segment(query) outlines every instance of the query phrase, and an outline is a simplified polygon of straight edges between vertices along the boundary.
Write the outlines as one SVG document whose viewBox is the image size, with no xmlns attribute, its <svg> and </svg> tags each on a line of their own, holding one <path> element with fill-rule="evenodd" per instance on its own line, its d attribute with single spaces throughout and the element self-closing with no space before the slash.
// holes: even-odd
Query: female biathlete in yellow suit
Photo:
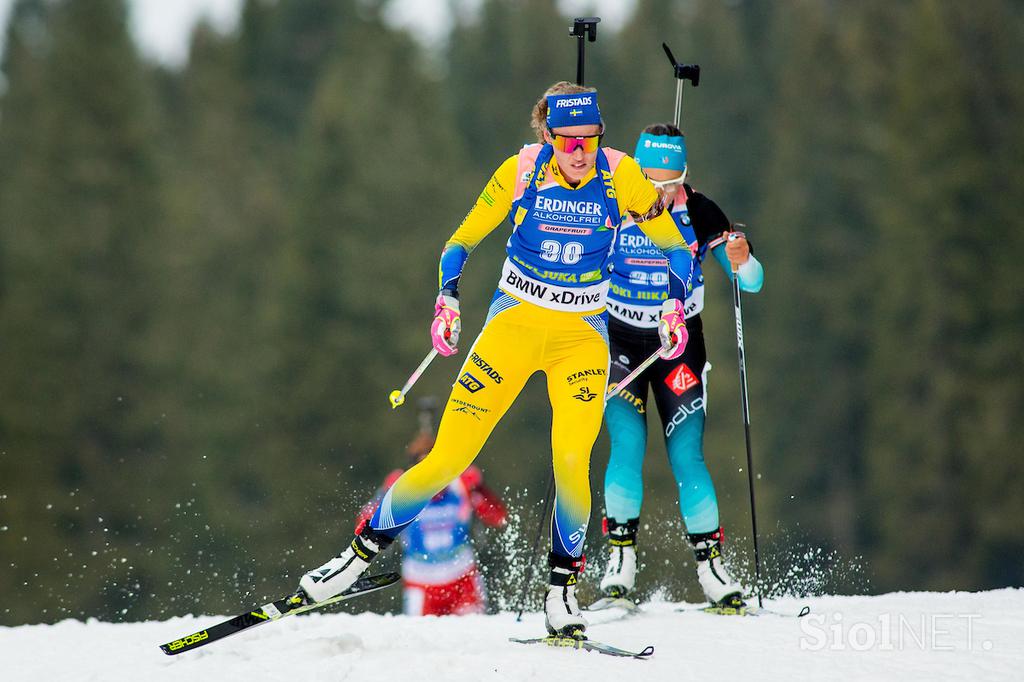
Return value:
<svg viewBox="0 0 1024 682">
<path fill-rule="evenodd" d="M 501 276 L 485 325 L 459 372 L 442 417 L 434 447 L 424 459 L 404 473 L 384 495 L 370 522 L 341 554 L 301 578 L 299 596 L 309 601 L 320 601 L 347 589 L 385 546 L 423 510 L 429 500 L 471 465 L 490 433 L 534 371 L 545 372 L 553 415 L 551 440 L 556 497 L 551 524 L 550 581 L 545 603 L 547 629 L 553 633 L 579 635 L 586 628 L 574 594 L 591 507 L 588 460 L 601 425 L 609 362 L 605 306 L 609 258 L 621 216 L 628 212 L 669 259 L 674 284 L 661 316 L 664 356 L 679 357 L 687 340 L 682 311 L 691 268 L 691 254 L 672 218 L 662 209 L 657 192 L 632 158 L 616 150 L 599 148 L 603 127 L 595 91 L 563 82 L 551 87 L 534 109 L 533 124 L 544 144 L 529 145 L 500 165 L 458 229 L 445 245 L 440 262 L 440 286 L 431 333 L 434 346 L 443 355 L 455 354 L 460 327 L 457 285 L 469 253 L 508 216 L 514 223 Z"/>
</svg>

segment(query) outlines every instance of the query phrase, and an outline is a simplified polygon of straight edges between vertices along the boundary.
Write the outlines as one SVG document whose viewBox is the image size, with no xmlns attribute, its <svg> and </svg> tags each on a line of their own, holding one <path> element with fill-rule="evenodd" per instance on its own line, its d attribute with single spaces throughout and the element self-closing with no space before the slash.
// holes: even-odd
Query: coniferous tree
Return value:
<svg viewBox="0 0 1024 682">
<path fill-rule="evenodd" d="M 1020 406 L 1020 383 L 1003 381 L 1010 363 L 1019 367 L 1019 353 L 989 355 L 988 349 L 1007 348 L 1015 335 L 1019 343 L 1019 303 L 1009 306 L 988 296 L 990 286 L 1005 291 L 1006 253 L 1020 240 L 1014 233 L 994 240 L 991 227 L 1006 215 L 1002 196 L 992 190 L 1005 183 L 1004 173 L 1013 173 L 1012 150 L 1021 138 L 1004 126 L 1000 109 L 1019 98 L 1019 86 L 995 92 L 987 78 L 977 79 L 976 62 L 985 63 L 985 75 L 1014 69 L 1007 48 L 1013 41 L 1007 30 L 1019 30 L 1019 24 L 1001 21 L 1000 12 L 972 13 L 941 3 L 924 0 L 905 7 L 900 15 L 903 47 L 891 64 L 890 99 L 881 119 L 887 162 L 882 181 L 896 191 L 884 196 L 876 212 L 888 246 L 879 254 L 876 287 L 886 293 L 875 300 L 875 333 L 872 337 L 872 389 L 885 397 L 885 408 L 872 410 L 867 451 L 871 484 L 869 501 L 883 505 L 884 512 L 873 520 L 874 542 L 886 549 L 876 564 L 881 580 L 894 586 L 906 575 L 902 565 L 913 558 L 923 587 L 947 589 L 969 582 L 1020 580 L 1019 568 L 1000 560 L 1020 544 L 985 522 L 993 488 L 981 483 L 990 473 L 1004 485 L 1019 475 L 1007 451 L 990 440 L 996 434 L 1012 443 L 1014 427 L 1006 412 Z M 1009 500 L 1000 505 L 1008 517 L 1019 512 Z M 1020 192 L 1007 186 L 1006 191 L 1019 202 Z"/>
<path fill-rule="evenodd" d="M 769 114 L 771 154 L 764 162 L 760 249 L 769 270 L 762 302 L 769 325 L 764 340 L 773 355 L 761 356 L 771 369 L 754 394 L 760 405 L 771 404 L 774 418 L 760 424 L 769 437 L 762 465 L 769 472 L 766 498 L 789 528 L 798 523 L 818 546 L 856 549 L 860 463 L 863 446 L 863 417 L 866 410 L 863 318 L 858 314 L 869 301 L 865 285 L 870 282 L 865 260 L 854 255 L 870 249 L 874 239 L 865 207 L 865 168 L 857 163 L 864 155 L 856 123 L 856 105 L 849 82 L 849 62 L 842 48 L 842 30 L 848 19 L 811 1 L 801 5 L 795 16 L 780 10 L 772 24 L 776 58 L 771 82 L 776 101 Z"/>
<path fill-rule="evenodd" d="M 141 526 L 141 496 L 134 483 L 158 471 L 159 419 L 147 406 L 160 362 L 150 335 L 160 295 L 151 267 L 159 239 L 158 174 L 153 152 L 154 110 L 141 65 L 126 30 L 126 10 L 119 0 L 71 0 L 53 6 L 50 20 L 30 27 L 49 42 L 41 66 L 31 72 L 41 80 L 25 89 L 46 95 L 19 101 L 25 70 L 11 68 L 11 96 L 20 112 L 15 129 L 4 132 L 21 141 L 10 148 L 15 172 L 5 183 L 4 195 L 18 198 L 2 207 L 6 280 L 0 334 L 5 338 L 3 408 L 16 407 L 11 444 L 17 458 L 44 461 L 43 478 L 19 490 L 45 518 L 34 523 L 51 530 L 29 538 L 19 554 L 25 559 L 19 570 L 31 574 L 33 562 L 52 561 L 56 567 L 87 564 L 88 549 L 104 550 L 104 538 L 113 538 L 135 558 L 146 532 Z M 103 575 L 94 570 L 71 571 L 63 588 L 57 581 L 23 577 L 32 590 L 52 591 L 56 601 L 69 590 L 83 593 L 80 604 L 112 617 L 130 604 L 139 578 L 134 560 Z M 111 559 L 103 551 L 94 563 Z"/>
<path fill-rule="evenodd" d="M 529 116 L 532 105 L 549 85 L 560 80 L 574 81 L 576 72 L 575 44 L 567 37 L 569 23 L 557 13 L 551 0 L 484 0 L 475 21 L 462 23 L 455 27 L 450 40 L 448 85 L 458 131 L 470 153 L 468 158 L 484 181 L 484 174 L 491 172 L 520 145 L 537 141 L 529 126 Z"/>
<path fill-rule="evenodd" d="M 300 472 L 285 477 L 279 468 L 269 473 L 266 465 L 279 462 L 278 453 L 268 446 L 266 433 L 275 427 L 264 419 L 274 392 L 268 375 L 279 353 L 270 330 L 279 311 L 272 292 L 273 267 L 284 239 L 282 227 L 287 221 L 287 195 L 279 177 L 285 170 L 273 162 L 279 148 L 269 143 L 264 129 L 249 114 L 254 93 L 250 82 L 243 77 L 238 35 L 223 36 L 203 24 L 193 34 L 189 64 L 181 74 L 171 76 L 175 84 L 166 106 L 174 113 L 165 141 L 168 173 L 165 188 L 168 230 L 173 236 L 173 253 L 164 266 L 169 295 L 161 315 L 161 333 L 175 338 L 173 362 L 175 379 L 166 395 L 163 411 L 175 417 L 164 422 L 168 445 L 183 473 L 174 483 L 178 496 L 191 501 L 190 513 L 178 520 L 178 528 L 193 530 L 191 545 L 202 553 L 202 564 L 208 571 L 229 576 L 247 564 L 247 547 L 271 545 L 286 527 L 273 521 L 279 478 L 301 479 Z M 210 593 L 194 590 L 198 603 L 224 598 L 223 586 L 210 585 Z M 186 562 L 172 566 L 171 581 L 184 580 L 191 566 Z"/>
<path fill-rule="evenodd" d="M 250 115 L 271 134 L 293 142 L 307 114 L 311 97 L 330 53 L 338 47 L 343 25 L 355 20 L 356 4 L 348 0 L 290 0 L 284 3 L 273 0 L 246 0 L 242 10 L 239 44 L 242 73 L 252 93 Z"/>
<path fill-rule="evenodd" d="M 12 332 L 33 321 L 37 306 L 31 301 L 20 298 L 32 286 L 33 268 L 23 267 L 22 254 L 27 250 L 40 251 L 30 225 L 26 225 L 33 198 L 21 192 L 21 187 L 46 175 L 44 166 L 35 152 L 42 145 L 46 132 L 31 124 L 45 108 L 45 85 L 42 78 L 51 42 L 47 5 L 41 0 L 19 0 L 12 8 L 1 65 L 6 86 L 0 101 L 0 329 Z M 47 368 L 42 361 L 28 372 L 19 357 L 38 342 L 30 327 L 21 332 L 24 336 L 5 335 L 0 362 L 0 479 L 3 483 L 3 530 L 0 534 L 0 549 L 7 558 L 21 555 L 26 538 L 38 541 L 36 520 L 52 485 L 52 466 L 38 451 L 50 448 L 36 440 L 41 433 L 39 412 L 23 396 L 35 382 L 49 379 L 39 374 Z M 13 595 L 30 576 L 47 550 L 57 551 L 53 542 L 47 547 L 33 548 L 22 562 L 13 562 L 0 578 L 0 587 Z M 30 615 L 17 609 L 0 615 L 5 621 L 16 622 Z"/>
<path fill-rule="evenodd" d="M 271 408 L 271 420 L 279 426 L 279 452 L 290 453 L 293 465 L 308 467 L 309 493 L 324 512 L 317 519 L 352 514 L 392 466 L 405 464 L 401 455 L 408 435 L 410 410 L 392 412 L 387 409 L 387 393 L 402 382 L 429 346 L 426 334 L 436 282 L 436 257 L 471 195 L 466 189 L 461 153 L 443 107 L 439 85 L 419 69 L 419 50 L 409 39 L 387 28 L 378 16 L 348 19 L 339 27 L 347 48 L 334 53 L 320 80 L 303 134 L 300 155 L 302 171 L 294 197 L 287 243 L 277 266 L 283 315 L 278 319 L 282 358 L 275 367 L 274 382 L 281 400 Z M 301 532 L 328 531 L 337 542 L 337 524 L 313 521 Z M 416 388 L 419 396 L 433 382 L 442 380 L 436 373 Z M 451 372 L 438 362 L 434 372 Z"/>
</svg>

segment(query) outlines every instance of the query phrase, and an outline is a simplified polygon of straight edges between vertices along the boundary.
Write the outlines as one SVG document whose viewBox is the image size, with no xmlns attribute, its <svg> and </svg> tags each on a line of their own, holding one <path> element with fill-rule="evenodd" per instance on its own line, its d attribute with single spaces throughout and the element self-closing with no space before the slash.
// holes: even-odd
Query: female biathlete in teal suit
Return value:
<svg viewBox="0 0 1024 682">
<path fill-rule="evenodd" d="M 659 308 L 658 320 L 665 357 L 679 357 L 687 344 L 683 309 L 692 257 L 672 218 L 662 209 L 656 190 L 629 155 L 599 145 L 604 130 L 595 91 L 563 82 L 552 87 L 534 108 L 533 124 L 543 144 L 528 145 L 505 161 L 492 176 L 468 215 L 446 244 L 440 259 L 439 290 L 431 332 L 434 348 L 444 355 L 455 354 L 460 330 L 458 283 L 470 251 L 507 218 L 513 223 L 505 261 L 484 328 L 470 348 L 443 413 L 435 445 L 424 459 L 401 475 L 385 493 L 370 522 L 341 554 L 301 577 L 299 599 L 320 601 L 347 589 L 385 546 L 415 519 L 429 501 L 472 463 L 494 427 L 534 372 L 544 371 L 552 410 L 551 443 L 556 495 L 551 522 L 550 576 L 545 600 L 546 626 L 551 633 L 581 635 L 585 627 L 574 593 L 591 507 L 589 460 L 602 419 L 609 361 L 605 304 L 610 256 L 622 214 L 629 214 L 669 263 L 669 294 Z"/>
<path fill-rule="evenodd" d="M 720 552 L 722 534 L 714 485 L 703 457 L 703 437 L 707 395 L 707 376 L 711 366 L 707 361 L 700 314 L 704 300 L 702 265 L 709 251 L 731 279 L 735 265 L 742 291 L 760 291 L 764 272 L 741 233 L 733 232 L 725 215 L 713 201 L 686 185 L 686 141 L 677 126 L 660 123 L 647 127 L 637 142 L 635 157 L 656 186 L 693 255 L 692 291 L 684 309 L 690 339 L 682 357 L 657 361 L 611 400 L 606 409 L 606 421 L 611 441 L 611 454 L 605 476 L 606 529 L 611 556 L 600 586 L 608 597 L 623 597 L 634 588 L 637 563 L 635 547 L 643 494 L 642 467 L 647 441 L 647 409 L 649 388 L 653 393 L 662 424 L 670 464 L 678 489 L 680 509 L 695 554 L 698 579 L 709 601 L 716 606 L 742 607 L 742 587 L 728 574 Z M 661 301 L 669 297 L 667 264 L 658 250 L 637 227 L 626 220 L 618 236 L 609 296 L 612 385 L 660 347 L 657 330 Z"/>
</svg>

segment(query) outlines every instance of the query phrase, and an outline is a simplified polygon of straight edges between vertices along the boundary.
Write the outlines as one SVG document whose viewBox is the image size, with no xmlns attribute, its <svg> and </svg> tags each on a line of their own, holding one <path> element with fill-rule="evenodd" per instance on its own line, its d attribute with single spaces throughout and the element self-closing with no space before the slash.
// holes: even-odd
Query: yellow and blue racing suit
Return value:
<svg viewBox="0 0 1024 682">
<path fill-rule="evenodd" d="M 565 557 L 580 558 L 590 514 L 589 460 L 601 424 L 609 363 L 605 302 L 610 258 L 621 216 L 628 212 L 670 261 L 672 296 L 684 298 L 689 282 L 692 255 L 670 216 L 661 210 L 657 193 L 632 158 L 614 149 L 599 149 L 596 166 L 574 188 L 560 174 L 550 145 L 529 145 L 503 163 L 492 176 L 468 215 L 446 244 L 439 262 L 440 289 L 454 296 L 469 253 L 508 216 L 513 225 L 501 277 L 483 329 L 468 352 L 443 413 L 434 447 L 424 459 L 404 473 L 385 493 L 371 521 L 372 530 L 393 538 L 415 519 L 431 498 L 473 462 L 490 433 L 534 372 L 544 371 L 553 413 L 551 439 L 556 496 L 551 525 L 552 552 Z"/>
</svg>

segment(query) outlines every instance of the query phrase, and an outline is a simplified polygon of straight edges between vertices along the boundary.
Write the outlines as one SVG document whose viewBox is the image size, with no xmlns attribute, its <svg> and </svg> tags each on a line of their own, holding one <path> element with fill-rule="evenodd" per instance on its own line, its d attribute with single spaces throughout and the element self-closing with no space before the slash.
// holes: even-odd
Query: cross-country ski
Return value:
<svg viewBox="0 0 1024 682">
<path fill-rule="evenodd" d="M 388 573 L 360 578 L 354 585 L 341 594 L 318 603 L 306 604 L 300 595 L 291 595 L 240 614 L 228 620 L 178 638 L 165 644 L 160 645 L 160 649 L 167 655 L 175 655 L 189 651 L 258 626 L 279 620 L 287 616 L 297 615 L 328 606 L 382 589 L 399 581 L 401 576 L 396 573 Z"/>
</svg>

